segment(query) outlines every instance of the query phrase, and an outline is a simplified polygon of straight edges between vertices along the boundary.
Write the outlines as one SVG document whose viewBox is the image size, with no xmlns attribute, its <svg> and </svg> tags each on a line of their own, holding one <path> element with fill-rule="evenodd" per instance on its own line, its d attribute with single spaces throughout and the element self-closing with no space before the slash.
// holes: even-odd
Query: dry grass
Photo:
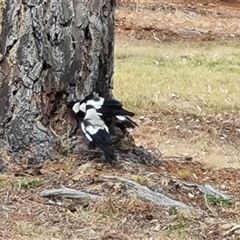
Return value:
<svg viewBox="0 0 240 240">
<path fill-rule="evenodd" d="M 136 143 L 150 148 L 159 147 L 165 156 L 190 155 L 205 163 L 208 168 L 215 168 L 230 167 L 239 168 L 240 151 L 239 146 L 239 119 L 238 114 L 240 98 L 239 76 L 240 50 L 238 41 L 218 42 L 179 42 L 171 44 L 134 40 L 128 41 L 124 38 L 118 38 L 116 44 L 116 51 L 115 88 L 114 93 L 117 98 L 122 100 L 126 107 L 141 115 L 145 115 L 145 120 L 140 122 L 141 128 L 134 131 Z M 233 129 L 224 131 L 224 126 L 229 123 Z M 151 139 L 144 138 L 151 133 Z M 167 110 L 171 114 L 164 114 Z M 210 121 L 208 115 L 212 116 Z"/>
<path fill-rule="evenodd" d="M 226 42 L 205 42 L 201 43 L 191 42 L 185 42 L 172 44 L 154 43 L 143 41 L 132 41 L 130 42 L 126 39 L 117 40 L 116 47 L 116 64 L 114 81 L 115 87 L 114 93 L 116 97 L 121 99 L 128 107 L 140 112 L 144 109 L 151 109 L 156 110 L 165 107 L 173 107 L 194 112 L 201 115 L 206 110 L 215 112 L 239 110 L 240 95 L 239 94 L 239 76 L 240 50 L 238 41 Z"/>
<path fill-rule="evenodd" d="M 78 203 L 69 200 L 57 199 L 65 204 L 61 207 L 54 205 L 49 205 L 49 201 L 39 197 L 38 194 L 42 189 L 54 187 L 54 181 L 60 182 L 66 186 L 70 185 L 73 188 L 79 188 L 70 181 L 77 171 L 82 183 L 81 189 L 85 185 L 91 188 L 88 183 L 88 179 L 84 185 L 84 173 L 79 169 L 71 170 L 67 177 L 60 174 L 64 171 L 64 163 L 60 165 L 56 164 L 46 164 L 40 177 L 42 185 L 31 185 L 31 188 L 16 188 L 14 183 L 26 181 L 26 177 L 15 177 L 14 174 L 10 175 L 3 175 L 1 179 L 7 184 L 1 186 L 0 191 L 5 194 L 1 194 L 0 201 L 2 222 L 0 220 L 0 239 L 21 239 L 32 239 L 36 240 L 45 239 L 73 239 L 117 239 L 121 240 L 140 239 L 147 239 L 152 236 L 155 239 L 186 239 L 181 237 L 183 232 L 186 232 L 185 228 L 189 223 L 184 223 L 177 215 L 174 223 L 168 224 L 168 215 L 164 208 L 159 207 L 149 202 L 142 201 L 133 195 L 131 197 L 120 193 L 118 189 L 112 193 L 108 192 L 110 187 L 117 187 L 108 182 L 105 187 L 98 183 L 93 187 L 104 194 L 104 198 L 85 207 Z M 38 182 L 39 178 L 28 177 L 28 183 Z M 94 170 L 94 163 L 92 165 L 93 176 L 97 176 L 100 172 Z M 71 205 L 76 206 L 76 211 L 72 212 L 67 207 Z M 53 177 L 51 172 L 54 168 L 55 173 Z M 110 172 L 117 171 L 113 168 Z M 131 178 L 126 172 L 126 177 Z M 162 228 L 167 225 L 165 230 Z"/>
<path fill-rule="evenodd" d="M 33 239 L 37 240 L 44 239 L 87 239 L 91 240 L 104 239 L 128 240 L 135 239 L 183 239 L 198 239 L 199 233 L 206 235 L 212 240 L 222 232 L 221 226 L 228 221 L 237 222 L 238 215 L 233 202 L 210 197 L 205 198 L 193 191 L 189 192 L 178 193 L 170 183 L 170 179 L 174 176 L 193 183 L 193 175 L 197 176 L 200 183 L 204 183 L 209 175 L 212 179 L 210 185 L 215 186 L 214 179 L 220 174 L 221 178 L 218 183 L 222 185 L 228 182 L 227 189 L 235 199 L 240 187 L 234 186 L 232 177 L 239 178 L 239 172 L 229 176 L 230 172 L 220 173 L 210 170 L 207 174 L 201 174 L 200 166 L 196 167 L 194 161 L 186 163 L 163 161 L 163 166 L 155 172 L 143 165 L 124 165 L 122 170 L 111 167 L 108 174 L 132 179 L 153 189 L 159 191 L 168 196 L 180 201 L 207 209 L 207 202 L 212 212 L 219 211 L 216 219 L 206 215 L 204 219 L 200 216 L 190 211 L 180 210 L 170 207 L 161 207 L 138 198 L 133 194 L 127 194 L 124 185 L 112 182 L 102 182 L 101 178 L 107 174 L 106 170 L 97 170 L 96 163 L 92 162 L 72 167 L 68 174 L 64 174 L 64 163 L 46 163 L 41 170 L 42 174 L 36 177 L 30 176 L 26 173 L 23 177 L 15 177 L 16 173 L 2 175 L 1 180 L 4 184 L 0 188 L 0 201 L 2 222 L 0 220 L 0 239 L 17 239 L 24 240 Z M 51 199 L 52 203 L 57 200 L 62 206 L 50 204 L 49 200 L 39 197 L 39 192 L 45 189 L 60 187 L 61 185 L 97 194 L 104 197 L 85 206 L 80 202 L 67 199 Z M 32 187 L 16 188 L 15 183 L 27 181 Z M 18 176 L 21 171 L 21 166 L 17 164 Z M 77 159 L 72 159 L 72 165 L 77 164 Z M 87 171 L 91 164 L 91 172 Z M 219 227 L 219 217 L 222 223 Z M 215 226 L 215 233 L 211 232 Z M 211 227 L 207 224 L 211 221 Z M 38 182 L 42 184 L 31 184 Z"/>
</svg>

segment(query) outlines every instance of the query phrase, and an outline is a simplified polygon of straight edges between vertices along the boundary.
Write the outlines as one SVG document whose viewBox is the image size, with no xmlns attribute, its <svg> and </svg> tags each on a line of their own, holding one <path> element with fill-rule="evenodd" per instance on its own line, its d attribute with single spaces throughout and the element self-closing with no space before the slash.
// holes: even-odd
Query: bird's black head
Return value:
<svg viewBox="0 0 240 240">
<path fill-rule="evenodd" d="M 79 102 L 79 100 L 75 100 L 77 101 L 67 101 L 67 103 L 66 103 L 68 108 L 72 108 L 73 107 L 75 103 Z"/>
<path fill-rule="evenodd" d="M 85 113 L 80 110 L 76 112 L 74 111 L 73 106 L 77 103 L 79 103 L 79 99 L 78 101 L 68 101 L 67 104 L 67 108 L 69 109 L 74 113 L 77 118 L 84 118 L 85 114 Z"/>
</svg>

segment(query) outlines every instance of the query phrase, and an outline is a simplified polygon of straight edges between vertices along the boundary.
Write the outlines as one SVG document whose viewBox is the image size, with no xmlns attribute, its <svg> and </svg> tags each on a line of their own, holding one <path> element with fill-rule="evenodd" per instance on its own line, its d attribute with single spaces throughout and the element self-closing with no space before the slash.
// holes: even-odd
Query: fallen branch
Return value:
<svg viewBox="0 0 240 240">
<path fill-rule="evenodd" d="M 220 197 L 226 200 L 231 199 L 228 196 L 216 190 L 211 186 L 207 184 L 202 185 L 189 183 L 185 182 L 184 182 L 177 180 L 176 182 L 175 180 L 173 184 L 177 184 L 181 187 L 190 188 L 196 189 L 197 190 L 203 194 L 209 195 L 217 197 Z"/>
<path fill-rule="evenodd" d="M 131 180 L 126 179 L 121 177 L 111 176 L 106 176 L 102 178 L 104 179 L 102 180 L 109 181 L 109 180 L 112 181 L 120 182 L 124 183 L 129 193 L 134 192 L 138 196 L 144 199 L 152 202 L 159 205 L 166 206 L 172 206 L 181 208 L 186 209 L 191 209 L 191 206 L 189 206 L 183 203 L 172 199 L 158 192 L 155 192 L 151 190 L 145 186 L 139 184 Z"/>
<path fill-rule="evenodd" d="M 79 199 L 86 200 L 88 199 L 93 200 L 93 201 L 98 199 L 99 197 L 99 196 L 86 193 L 81 191 L 68 188 L 59 188 L 61 189 L 57 189 L 45 190 L 40 193 L 41 198 L 42 197 L 51 197 L 55 196 L 68 198 L 73 199 Z"/>
</svg>

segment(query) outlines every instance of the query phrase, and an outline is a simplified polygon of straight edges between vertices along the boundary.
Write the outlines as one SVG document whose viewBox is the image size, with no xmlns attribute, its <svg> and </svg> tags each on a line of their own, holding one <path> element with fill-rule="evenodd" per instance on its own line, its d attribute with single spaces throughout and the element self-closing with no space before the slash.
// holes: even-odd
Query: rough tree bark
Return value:
<svg viewBox="0 0 240 240">
<path fill-rule="evenodd" d="M 1 52 L 0 58 L 0 146 L 15 160 L 25 159 L 31 160 L 53 159 L 58 151 L 58 147 L 56 143 L 56 137 L 50 129 L 52 128 L 57 134 L 62 135 L 66 130 L 67 121 L 71 119 L 65 101 L 79 98 L 93 90 L 99 92 L 107 98 L 111 93 L 113 69 L 114 33 L 114 18 L 115 0 L 2 0 L 0 4 L 2 10 L 0 18 L 1 22 L 0 45 Z"/>
</svg>

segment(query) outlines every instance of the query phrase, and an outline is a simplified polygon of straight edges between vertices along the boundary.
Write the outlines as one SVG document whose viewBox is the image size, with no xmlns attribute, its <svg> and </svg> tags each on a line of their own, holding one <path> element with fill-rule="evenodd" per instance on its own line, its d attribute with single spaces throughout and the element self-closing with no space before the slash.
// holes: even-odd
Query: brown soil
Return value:
<svg viewBox="0 0 240 240">
<path fill-rule="evenodd" d="M 190 40 L 205 41 L 220 39 L 226 39 L 239 38 L 240 34 L 240 28 L 239 24 L 240 14 L 240 6 L 239 1 L 186 1 L 177 0 L 167 1 L 155 1 L 144 0 L 140 1 L 119 1 L 116 16 L 116 33 L 139 39 L 145 39 L 159 41 Z"/>
</svg>

